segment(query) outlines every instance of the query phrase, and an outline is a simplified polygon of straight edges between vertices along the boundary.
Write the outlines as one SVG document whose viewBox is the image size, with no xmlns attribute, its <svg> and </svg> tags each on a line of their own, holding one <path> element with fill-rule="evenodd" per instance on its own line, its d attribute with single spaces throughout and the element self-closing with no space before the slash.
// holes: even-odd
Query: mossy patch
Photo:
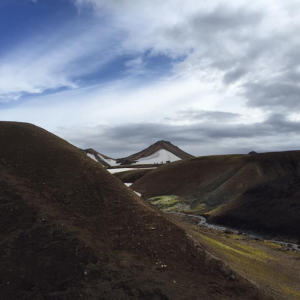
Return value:
<svg viewBox="0 0 300 300">
<path fill-rule="evenodd" d="M 213 247 L 216 248 L 222 252 L 226 252 L 230 254 L 237 254 L 253 259 L 265 261 L 272 260 L 275 259 L 267 253 L 256 248 L 247 245 L 237 244 L 233 247 L 230 246 L 209 237 L 205 235 L 199 233 L 199 234 L 203 240 Z"/>
<path fill-rule="evenodd" d="M 174 195 L 166 195 L 162 196 L 159 196 L 148 199 L 148 202 L 155 206 L 164 211 L 166 211 L 170 210 L 180 202 L 180 198 L 178 196 Z"/>
<path fill-rule="evenodd" d="M 226 203 L 222 205 L 220 205 L 218 206 L 213 208 L 210 210 L 206 212 L 205 211 L 205 216 L 209 217 L 210 216 L 217 214 L 221 209 L 225 207 L 227 203 Z"/>
<path fill-rule="evenodd" d="M 282 249 L 282 246 L 280 244 L 276 244 L 276 243 L 265 240 L 261 242 L 261 244 L 275 250 Z"/>
<path fill-rule="evenodd" d="M 200 204 L 196 206 L 197 207 L 187 209 L 182 211 L 183 213 L 190 214 L 198 215 L 202 213 L 207 209 L 207 205 L 203 203 Z"/>
<path fill-rule="evenodd" d="M 289 295 L 292 296 L 288 299 L 300 299 L 300 292 L 297 291 L 290 287 L 286 285 L 281 285 L 280 287 L 284 293 Z"/>
</svg>

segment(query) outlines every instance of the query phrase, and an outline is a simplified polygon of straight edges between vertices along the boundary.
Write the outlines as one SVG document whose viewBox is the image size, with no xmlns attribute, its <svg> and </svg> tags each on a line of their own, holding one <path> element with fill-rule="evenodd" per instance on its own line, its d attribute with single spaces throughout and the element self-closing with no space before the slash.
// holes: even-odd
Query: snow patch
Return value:
<svg viewBox="0 0 300 300">
<path fill-rule="evenodd" d="M 87 153 L 87 156 L 94 160 L 94 161 L 98 162 L 98 161 L 93 154 Z"/>
<path fill-rule="evenodd" d="M 97 154 L 100 159 L 105 162 L 109 165 L 112 166 L 118 166 L 119 164 L 120 163 L 116 163 L 116 161 L 112 159 L 107 159 L 102 156 L 99 154 Z"/>
<path fill-rule="evenodd" d="M 156 167 L 151 167 L 153 168 L 124 168 L 110 169 L 106 169 L 112 174 L 113 174 L 121 172 L 136 170 L 154 169 L 156 169 Z"/>
<path fill-rule="evenodd" d="M 102 156 L 99 154 L 93 155 L 95 154 L 87 153 L 88 156 L 92 159 L 98 162 L 99 162 L 99 161 L 96 156 L 97 155 L 100 160 L 106 163 L 110 166 L 118 166 L 119 164 L 120 163 L 116 163 L 116 161 L 112 159 L 106 159 Z"/>
<path fill-rule="evenodd" d="M 147 157 L 144 157 L 138 160 L 135 164 L 147 164 L 162 163 L 166 163 L 167 161 L 172 162 L 181 160 L 182 159 L 178 157 L 172 153 L 164 149 L 162 149 Z"/>
</svg>

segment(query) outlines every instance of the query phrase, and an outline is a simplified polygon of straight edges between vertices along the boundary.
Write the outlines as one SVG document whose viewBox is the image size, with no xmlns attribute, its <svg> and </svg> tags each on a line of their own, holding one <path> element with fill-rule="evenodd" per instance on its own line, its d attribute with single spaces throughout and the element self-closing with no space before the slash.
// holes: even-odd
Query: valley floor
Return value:
<svg viewBox="0 0 300 300">
<path fill-rule="evenodd" d="M 274 243 L 267 241 L 250 238 L 246 235 L 241 235 L 234 233 L 225 233 L 195 224 L 192 219 L 182 215 L 172 215 L 171 218 L 180 222 L 185 229 L 200 243 L 205 247 L 207 251 L 219 259 L 227 263 L 232 270 L 256 285 L 260 290 L 264 291 L 275 299 L 279 300 L 293 300 L 300 299 L 300 253 Z"/>
</svg>

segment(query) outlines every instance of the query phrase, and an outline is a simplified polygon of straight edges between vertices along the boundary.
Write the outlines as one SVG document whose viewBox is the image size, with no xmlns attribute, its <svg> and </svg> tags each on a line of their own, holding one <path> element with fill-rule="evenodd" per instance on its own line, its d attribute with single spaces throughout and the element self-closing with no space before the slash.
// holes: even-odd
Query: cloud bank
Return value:
<svg viewBox="0 0 300 300">
<path fill-rule="evenodd" d="M 77 15 L 60 26 L 21 42 L 19 46 L 0 57 L 0 100 L 4 108 L 1 115 L 3 119 L 29 121 L 62 135 L 66 139 L 82 147 L 94 147 L 108 155 L 123 156 L 120 149 L 130 153 L 146 147 L 151 142 L 162 139 L 168 140 L 197 155 L 215 153 L 245 152 L 254 148 L 258 151 L 293 149 L 299 148 L 297 141 L 300 116 L 299 112 L 300 104 L 299 5 L 295 0 L 231 1 L 212 0 L 208 2 L 169 0 L 165 1 L 99 0 L 71 0 L 72 5 L 77 8 Z"/>
</svg>

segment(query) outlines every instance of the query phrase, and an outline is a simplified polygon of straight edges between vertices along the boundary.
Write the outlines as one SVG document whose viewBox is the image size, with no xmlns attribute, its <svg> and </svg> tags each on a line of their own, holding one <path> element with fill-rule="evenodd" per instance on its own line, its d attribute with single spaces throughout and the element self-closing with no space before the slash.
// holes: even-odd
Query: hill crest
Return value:
<svg viewBox="0 0 300 300">
<path fill-rule="evenodd" d="M 159 163 L 163 162 L 163 163 L 192 158 L 193 156 L 182 150 L 178 147 L 174 145 L 169 141 L 161 140 L 151 145 L 145 149 L 141 151 L 124 158 L 116 160 L 122 164 L 126 164 L 139 163 L 140 159 L 144 164 L 148 157 L 152 163 Z M 155 156 L 155 154 L 160 151 L 162 152 Z"/>
</svg>

